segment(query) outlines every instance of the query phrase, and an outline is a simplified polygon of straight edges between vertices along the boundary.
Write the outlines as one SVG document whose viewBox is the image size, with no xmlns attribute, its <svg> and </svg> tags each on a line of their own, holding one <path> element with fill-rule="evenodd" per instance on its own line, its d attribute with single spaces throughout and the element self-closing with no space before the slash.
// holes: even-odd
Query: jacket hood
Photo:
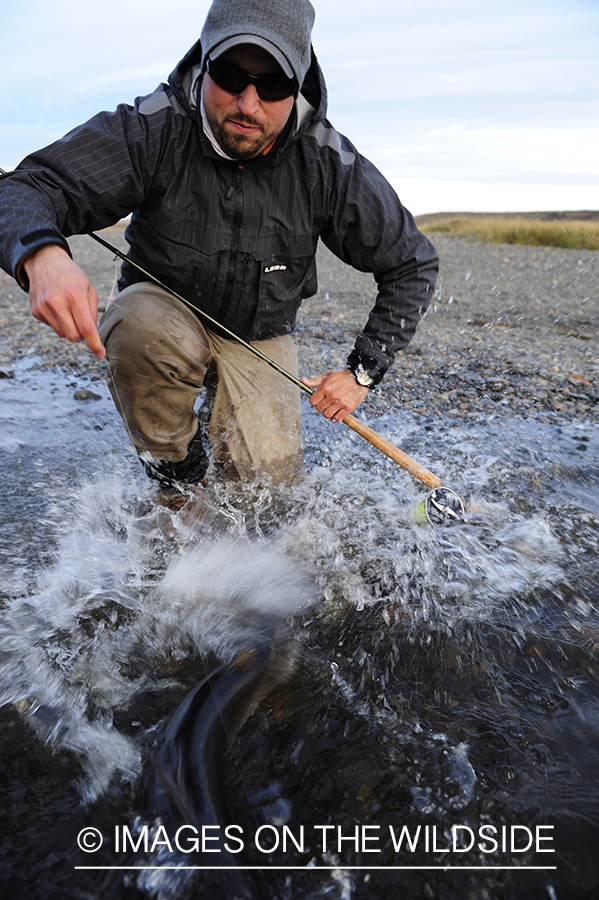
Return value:
<svg viewBox="0 0 599 900">
<path fill-rule="evenodd" d="M 311 50 L 311 63 L 295 104 L 296 118 L 296 125 L 288 140 L 292 140 L 301 135 L 313 123 L 326 118 L 327 102 L 327 94 L 324 76 L 312 47 Z M 168 83 L 178 101 L 190 115 L 197 115 L 197 94 L 202 75 L 201 65 L 202 49 L 199 39 L 177 65 L 168 78 Z"/>
</svg>

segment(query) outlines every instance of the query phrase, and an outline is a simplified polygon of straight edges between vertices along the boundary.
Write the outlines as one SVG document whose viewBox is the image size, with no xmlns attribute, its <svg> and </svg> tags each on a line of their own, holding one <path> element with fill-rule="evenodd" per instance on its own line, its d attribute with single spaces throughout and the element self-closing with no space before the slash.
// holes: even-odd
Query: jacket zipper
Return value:
<svg viewBox="0 0 599 900">
<path fill-rule="evenodd" d="M 242 296 L 245 292 L 247 283 L 247 279 L 251 262 L 251 254 L 246 254 L 244 258 L 244 267 L 241 287 L 240 290 L 240 301 Z"/>
<path fill-rule="evenodd" d="M 200 299 L 202 295 L 200 273 L 200 268 L 199 264 L 195 263 L 193 267 L 194 275 L 194 288 L 196 299 Z"/>
<path fill-rule="evenodd" d="M 245 166 L 240 163 L 234 173 L 233 182 L 226 196 L 232 196 L 234 201 L 231 234 L 231 244 L 228 255 L 223 296 L 220 306 L 222 313 L 222 318 L 226 319 L 226 313 L 229 307 L 234 286 L 236 265 L 239 248 L 239 241 L 242 222 L 244 201 L 243 197 L 241 172 Z"/>
</svg>

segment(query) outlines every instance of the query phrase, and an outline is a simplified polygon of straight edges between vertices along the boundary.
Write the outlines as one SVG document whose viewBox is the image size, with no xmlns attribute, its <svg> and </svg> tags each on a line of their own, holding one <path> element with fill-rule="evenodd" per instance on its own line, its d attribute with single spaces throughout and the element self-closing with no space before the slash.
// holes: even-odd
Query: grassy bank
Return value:
<svg viewBox="0 0 599 900">
<path fill-rule="evenodd" d="M 481 242 L 557 247 L 569 249 L 599 250 L 599 224 L 593 221 L 565 220 L 515 219 L 490 216 L 484 217 L 449 216 L 447 218 L 439 217 L 435 221 L 419 226 L 427 231 L 458 234 L 469 240 Z"/>
</svg>

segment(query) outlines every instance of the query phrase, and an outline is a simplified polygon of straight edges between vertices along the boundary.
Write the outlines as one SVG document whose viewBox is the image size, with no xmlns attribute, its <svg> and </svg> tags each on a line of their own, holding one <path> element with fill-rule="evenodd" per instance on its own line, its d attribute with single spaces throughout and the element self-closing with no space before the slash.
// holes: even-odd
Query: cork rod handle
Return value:
<svg viewBox="0 0 599 900">
<path fill-rule="evenodd" d="M 352 415 L 348 415 L 341 421 L 402 467 L 415 477 L 432 489 L 441 485 L 441 479 L 380 435 L 357 419 Z"/>
</svg>

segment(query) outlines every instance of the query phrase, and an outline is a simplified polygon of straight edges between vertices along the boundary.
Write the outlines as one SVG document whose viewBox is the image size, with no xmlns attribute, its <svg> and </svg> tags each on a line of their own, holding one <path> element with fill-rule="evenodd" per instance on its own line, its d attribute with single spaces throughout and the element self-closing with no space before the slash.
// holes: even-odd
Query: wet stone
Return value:
<svg viewBox="0 0 599 900">
<path fill-rule="evenodd" d="M 88 389 L 82 389 L 74 392 L 73 397 L 77 400 L 81 401 L 94 400 L 101 400 L 102 396 L 93 392 Z"/>
<path fill-rule="evenodd" d="M 423 492 L 341 426 L 331 427 L 305 409 L 307 481 L 279 501 L 261 490 L 253 500 L 219 484 L 218 507 L 230 512 L 230 533 L 259 545 L 270 528 L 317 577 L 323 606 L 299 628 L 305 635 L 296 672 L 259 707 L 236 744 L 226 786 L 233 821 L 248 814 L 248 784 L 265 819 L 272 821 L 345 823 L 349 835 L 357 818 L 376 824 L 437 825 L 440 838 L 456 820 L 470 824 L 556 822 L 557 873 L 393 873 L 394 882 L 339 882 L 316 870 L 300 885 L 292 872 L 268 874 L 268 887 L 255 896 L 355 898 L 505 896 L 518 900 L 549 895 L 548 878 L 555 878 L 555 897 L 588 897 L 597 882 L 598 641 L 597 592 L 597 403 L 573 397 L 595 396 L 599 380 L 597 342 L 577 340 L 556 326 L 558 315 L 574 330 L 586 296 L 585 318 L 596 317 L 597 263 L 591 253 L 496 247 L 434 237 L 442 258 L 439 290 L 413 343 L 359 410 L 415 456 L 458 482 L 480 506 L 465 525 L 441 534 L 412 520 Z M 86 786 L 90 822 L 131 823 L 140 810 L 131 803 L 139 771 L 136 748 L 145 752 L 156 739 L 156 723 L 199 675 L 190 648 L 215 630 L 202 602 L 191 606 L 188 589 L 159 598 L 149 590 L 169 558 L 185 560 L 186 545 L 197 546 L 198 533 L 171 509 L 156 510 L 153 493 L 131 452 L 106 390 L 91 415 L 72 414 L 72 393 L 105 378 L 106 365 L 30 318 L 24 296 L 7 276 L 0 279 L 0 306 L 15 342 L 3 345 L 1 364 L 31 376 L 6 417 L 21 415 L 42 373 L 57 386 L 32 435 L 31 419 L 24 418 L 25 437 L 3 430 L 6 485 L 19 488 L 4 498 L 3 618 L 4 695 L 32 699 L 31 711 L 3 710 L 3 857 L 37 880 L 10 894 L 40 900 L 53 896 L 137 897 L 140 881 L 123 885 L 121 873 L 103 873 L 101 882 L 82 881 L 75 841 L 85 806 L 72 782 Z M 343 359 L 375 298 L 374 280 L 343 266 L 324 251 L 319 258 L 320 294 L 304 303 L 297 322 L 301 373 L 316 374 Z M 72 241 L 76 257 L 107 292 L 113 269 L 111 257 L 84 239 Z M 447 859 L 419 851 L 398 856 L 386 850 L 377 864 L 447 864 Z M 171 882 L 156 897 L 216 896 Z M 236 554 L 227 552 L 200 583 L 228 573 Z M 467 321 L 476 313 L 492 324 L 475 344 Z M 491 856 L 489 863 L 538 864 L 531 855 Z M 360 862 L 360 858 L 315 853 L 316 865 Z M 535 398 L 540 378 L 559 388 L 546 403 Z M 453 864 L 482 864 L 480 852 L 453 858 Z M 280 864 L 305 864 L 311 856 L 281 856 Z M 1 383 L 6 394 L 21 387 L 17 378 Z M 255 852 L 246 862 L 258 866 L 272 862 Z M 273 596 L 289 581 L 286 565 Z M 267 793 L 275 772 L 281 793 Z M 573 267 L 586 269 L 575 286 Z M 131 853 L 118 862 L 140 865 Z M 592 386 L 569 382 L 581 374 Z"/>
</svg>

